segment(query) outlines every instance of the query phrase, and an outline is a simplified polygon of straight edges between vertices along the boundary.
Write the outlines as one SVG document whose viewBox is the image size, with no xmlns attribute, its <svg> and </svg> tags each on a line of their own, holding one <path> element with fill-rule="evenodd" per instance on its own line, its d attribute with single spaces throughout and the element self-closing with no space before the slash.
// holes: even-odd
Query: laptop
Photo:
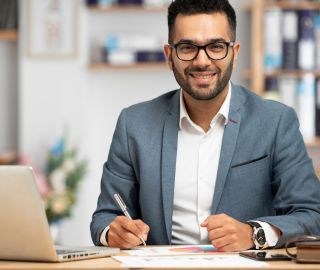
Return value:
<svg viewBox="0 0 320 270">
<path fill-rule="evenodd" d="M 0 166 L 0 259 L 7 260 L 39 261 L 48 262 L 59 262 L 101 257 L 114 255 L 120 251 L 118 248 L 104 247 L 72 247 L 54 246 L 44 208 L 44 204 L 38 191 L 35 180 L 35 176 L 31 167 L 11 165 L 13 166 Z"/>
</svg>

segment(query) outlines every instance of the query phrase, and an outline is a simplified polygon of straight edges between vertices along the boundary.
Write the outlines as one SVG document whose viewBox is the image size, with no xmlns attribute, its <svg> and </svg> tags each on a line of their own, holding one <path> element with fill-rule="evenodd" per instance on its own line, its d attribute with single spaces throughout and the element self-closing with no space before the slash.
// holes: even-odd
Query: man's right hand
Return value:
<svg viewBox="0 0 320 270">
<path fill-rule="evenodd" d="M 141 241 L 139 237 L 142 237 L 146 242 L 149 230 L 149 226 L 139 219 L 137 220 L 131 220 L 124 216 L 117 216 L 113 222 L 109 226 L 109 230 L 106 237 L 107 242 L 109 247 L 117 247 L 123 249 L 129 249 L 136 246 L 140 245 Z"/>
</svg>

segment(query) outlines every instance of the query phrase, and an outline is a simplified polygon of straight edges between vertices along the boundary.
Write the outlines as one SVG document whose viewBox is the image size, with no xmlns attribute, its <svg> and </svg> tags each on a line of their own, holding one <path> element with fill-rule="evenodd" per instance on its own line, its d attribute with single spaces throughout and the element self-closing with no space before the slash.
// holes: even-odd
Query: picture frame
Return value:
<svg viewBox="0 0 320 270">
<path fill-rule="evenodd" d="M 78 54 L 78 46 L 79 16 L 80 0 L 29 0 L 25 2 L 27 11 L 27 29 L 26 33 L 27 49 L 27 54 L 29 58 L 56 59 L 76 58 Z"/>
</svg>

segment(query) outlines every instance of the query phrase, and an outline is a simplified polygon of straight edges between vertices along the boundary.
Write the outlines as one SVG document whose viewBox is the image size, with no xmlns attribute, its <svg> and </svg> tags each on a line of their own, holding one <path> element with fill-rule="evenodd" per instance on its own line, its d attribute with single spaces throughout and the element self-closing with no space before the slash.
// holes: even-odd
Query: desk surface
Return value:
<svg viewBox="0 0 320 270">
<path fill-rule="evenodd" d="M 27 262 L 5 261 L 0 261 L 0 270 L 40 270 L 57 269 L 80 270 L 90 270 L 101 269 L 108 270 L 117 269 L 117 270 L 121 269 L 125 270 L 131 268 L 121 267 L 120 263 L 113 259 L 109 257 L 105 258 L 93 259 L 87 260 L 77 261 L 62 263 L 43 263 Z M 320 270 L 320 264 L 298 264 L 293 261 L 275 261 L 273 262 L 268 262 L 268 266 L 262 268 L 265 269 L 294 270 L 309 269 Z M 185 269 L 185 268 L 143 268 L 149 270 L 164 269 L 168 270 L 170 269 L 174 270 Z M 226 269 L 230 270 L 241 269 L 245 269 L 240 267 L 238 268 L 214 268 L 211 269 L 220 270 Z M 285 250 L 274 250 L 278 253 L 283 253 Z M 199 268 L 188 268 L 188 270 L 199 270 Z M 253 270 L 261 270 L 261 268 L 247 268 Z M 210 269 L 209 267 L 204 269 Z"/>
</svg>

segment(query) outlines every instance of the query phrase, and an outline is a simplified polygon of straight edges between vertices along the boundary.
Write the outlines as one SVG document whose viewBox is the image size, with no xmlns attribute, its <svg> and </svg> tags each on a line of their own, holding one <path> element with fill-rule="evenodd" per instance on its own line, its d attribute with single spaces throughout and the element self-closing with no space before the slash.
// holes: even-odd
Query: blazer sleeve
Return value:
<svg viewBox="0 0 320 270">
<path fill-rule="evenodd" d="M 95 245 L 101 245 L 100 240 L 100 236 L 102 232 L 117 216 L 122 214 L 113 197 L 114 193 L 120 193 L 127 205 L 130 213 L 134 219 L 139 217 L 140 213 L 138 199 L 138 184 L 133 166 L 132 166 L 128 144 L 126 118 L 126 112 L 124 109 L 118 119 L 109 152 L 108 158 L 103 167 L 103 170 L 101 182 L 101 189 L 96 209 L 93 214 L 90 226 L 91 234 L 92 239 Z"/>
<path fill-rule="evenodd" d="M 274 207 L 276 211 L 276 216 L 262 217 L 257 219 L 278 227 L 282 233 L 276 247 L 281 247 L 293 236 L 305 234 L 320 234 L 320 184 L 313 167 L 312 161 L 309 157 L 305 146 L 303 138 L 299 130 L 299 123 L 296 114 L 292 108 L 285 107 L 281 115 L 274 143 L 273 153 L 272 170 L 273 175 L 272 180 L 272 190 L 274 194 Z"/>
</svg>

